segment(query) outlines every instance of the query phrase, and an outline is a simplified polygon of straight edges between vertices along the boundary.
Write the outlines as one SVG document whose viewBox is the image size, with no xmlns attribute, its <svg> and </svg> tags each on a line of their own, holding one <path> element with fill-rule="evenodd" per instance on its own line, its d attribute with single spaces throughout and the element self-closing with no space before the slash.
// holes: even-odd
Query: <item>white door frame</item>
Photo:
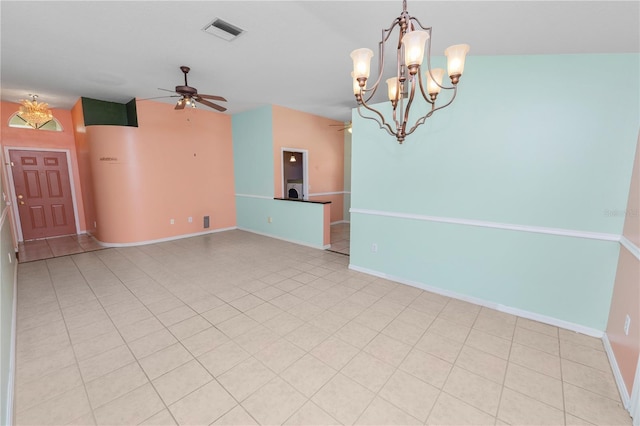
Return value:
<svg viewBox="0 0 640 426">
<path fill-rule="evenodd" d="M 13 171 L 11 167 L 11 159 L 9 153 L 10 150 L 30 151 L 55 152 L 62 152 L 66 154 L 68 174 L 69 174 L 71 194 L 73 206 L 76 234 L 80 234 L 80 230 L 77 203 L 75 191 L 76 189 L 75 183 L 72 171 L 73 166 L 69 149 L 39 148 L 29 147 L 4 146 L 5 161 L 5 165 L 8 169 L 7 172 L 11 205 L 15 220 L 16 234 L 18 238 L 18 242 L 23 242 L 24 240 L 21 227 L 21 221 L 17 205 L 17 196 L 15 190 L 15 184 L 13 178 Z"/>
<path fill-rule="evenodd" d="M 281 162 L 281 169 L 280 178 L 282 189 L 282 197 L 287 199 L 286 195 L 284 177 L 284 152 L 294 152 L 302 154 L 303 174 L 303 200 L 309 200 L 309 195 L 308 160 L 308 150 L 304 149 L 291 148 L 281 147 L 281 152 L 280 156 Z"/>
</svg>

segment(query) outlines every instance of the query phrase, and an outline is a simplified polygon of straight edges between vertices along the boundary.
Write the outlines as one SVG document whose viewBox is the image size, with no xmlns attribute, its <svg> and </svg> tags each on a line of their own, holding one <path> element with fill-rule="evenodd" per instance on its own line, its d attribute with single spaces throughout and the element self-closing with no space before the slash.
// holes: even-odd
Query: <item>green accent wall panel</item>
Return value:
<svg viewBox="0 0 640 426">
<path fill-rule="evenodd" d="M 257 109 L 233 115 L 232 120 L 235 189 L 234 193 L 274 197 L 273 178 L 274 174 L 273 148 L 272 112 L 271 105 Z"/>
</svg>

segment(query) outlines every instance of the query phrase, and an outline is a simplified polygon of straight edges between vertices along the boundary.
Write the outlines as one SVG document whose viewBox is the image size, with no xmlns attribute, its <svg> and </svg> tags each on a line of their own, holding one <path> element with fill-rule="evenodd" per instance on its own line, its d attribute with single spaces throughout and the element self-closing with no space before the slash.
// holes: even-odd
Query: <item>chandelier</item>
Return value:
<svg viewBox="0 0 640 426">
<path fill-rule="evenodd" d="M 31 100 L 25 99 L 21 100 L 21 105 L 17 113 L 19 117 L 23 119 L 27 124 L 36 129 L 40 128 L 46 123 L 53 119 L 53 115 L 47 103 L 39 102 L 37 101 L 38 95 L 34 95 L 30 94 Z"/>
<path fill-rule="evenodd" d="M 463 44 L 448 47 L 444 52 L 447 58 L 448 73 L 452 86 L 444 86 L 442 82 L 445 70 L 440 68 L 431 69 L 431 27 L 426 28 L 414 17 L 407 12 L 407 1 L 403 0 L 403 12 L 392 23 L 390 27 L 382 30 L 382 39 L 379 43 L 378 77 L 372 87 L 367 88 L 367 83 L 370 73 L 370 62 L 373 55 L 372 49 L 363 48 L 354 50 L 350 55 L 353 60 L 353 90 L 357 103 L 358 112 L 361 117 L 376 121 L 380 127 L 395 137 L 400 144 L 435 112 L 448 106 L 453 102 L 457 93 L 457 86 L 464 69 L 465 57 L 469 50 L 469 45 Z M 386 120 L 383 114 L 368 104 L 381 82 L 384 66 L 384 49 L 396 26 L 399 31 L 397 47 L 397 71 L 395 76 L 387 79 L 388 97 L 392 107 L 392 120 Z M 407 131 L 410 110 L 415 98 L 421 97 L 429 104 L 425 115 L 418 118 Z M 446 103 L 436 106 L 436 99 L 442 89 L 453 90 L 451 97 Z M 422 77 L 422 64 L 425 52 L 425 43 L 427 47 L 426 63 L 427 69 Z M 373 116 L 363 115 L 363 110 L 371 111 Z M 426 84 L 422 81 L 426 78 Z"/>
</svg>

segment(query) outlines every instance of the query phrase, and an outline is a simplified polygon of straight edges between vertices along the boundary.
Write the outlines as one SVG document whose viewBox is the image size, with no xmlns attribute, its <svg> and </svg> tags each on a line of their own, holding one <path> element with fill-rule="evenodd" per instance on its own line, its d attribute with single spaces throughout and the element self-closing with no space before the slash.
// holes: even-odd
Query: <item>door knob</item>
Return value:
<svg viewBox="0 0 640 426">
<path fill-rule="evenodd" d="M 20 200 L 19 203 L 20 205 L 24 205 L 26 203 L 24 201 Z"/>
<path fill-rule="evenodd" d="M 21 194 L 20 194 L 16 197 L 19 199 L 23 199 L 23 195 Z"/>
</svg>

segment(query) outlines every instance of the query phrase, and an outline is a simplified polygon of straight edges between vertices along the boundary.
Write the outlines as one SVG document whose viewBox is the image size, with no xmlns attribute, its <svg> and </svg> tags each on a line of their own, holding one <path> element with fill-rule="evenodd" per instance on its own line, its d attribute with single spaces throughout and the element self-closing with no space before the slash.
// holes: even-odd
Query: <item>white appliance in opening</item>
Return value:
<svg viewBox="0 0 640 426">
<path fill-rule="evenodd" d="M 295 199 L 303 199 L 303 183 L 287 183 L 286 188 L 286 198 Z"/>
</svg>

